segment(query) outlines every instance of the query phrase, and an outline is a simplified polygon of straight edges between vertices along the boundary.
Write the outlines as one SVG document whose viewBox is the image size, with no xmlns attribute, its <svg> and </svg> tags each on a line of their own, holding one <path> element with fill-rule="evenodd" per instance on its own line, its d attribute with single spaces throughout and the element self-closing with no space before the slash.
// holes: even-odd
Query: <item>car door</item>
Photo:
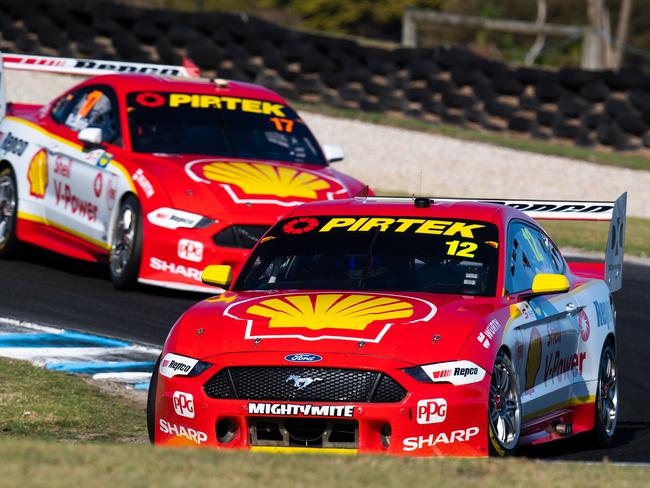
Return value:
<svg viewBox="0 0 650 488">
<path fill-rule="evenodd" d="M 108 166 L 115 151 L 121 144 L 121 140 L 116 95 L 110 87 L 102 85 L 83 87 L 64 96 L 55 104 L 51 113 L 51 130 L 61 138 L 52 138 L 46 148 L 49 160 L 48 171 L 51 184 L 47 187 L 45 211 L 47 221 L 52 225 L 84 239 L 101 245 L 106 243 L 111 214 L 114 203 L 114 192 L 117 177 Z M 83 129 L 92 127 L 102 129 L 102 145 L 90 145 L 79 141 L 78 136 Z"/>
<path fill-rule="evenodd" d="M 518 298 L 521 293 L 531 289 L 534 277 L 539 273 L 564 273 L 564 264 L 553 244 L 540 229 L 524 221 L 513 221 L 508 228 L 508 245 L 506 259 L 506 290 L 521 313 L 528 316 L 530 320 L 519 320 L 516 326 L 524 345 L 523 360 L 519 363 L 524 417 L 531 418 L 568 399 L 570 395 L 574 371 L 579 370 L 580 362 L 576 355 L 578 340 L 577 309 L 573 292 L 539 296 L 527 299 Z"/>
</svg>

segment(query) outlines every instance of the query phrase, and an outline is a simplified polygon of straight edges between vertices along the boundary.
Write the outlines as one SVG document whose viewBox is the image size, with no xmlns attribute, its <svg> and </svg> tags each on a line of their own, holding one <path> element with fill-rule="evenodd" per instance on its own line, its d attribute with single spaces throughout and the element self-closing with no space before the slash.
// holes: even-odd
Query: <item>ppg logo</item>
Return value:
<svg viewBox="0 0 650 488">
<path fill-rule="evenodd" d="M 176 391 L 173 395 L 173 403 L 174 409 L 177 415 L 189 418 L 194 418 L 194 407 L 193 396 L 192 394 Z"/>
<path fill-rule="evenodd" d="M 431 424 L 444 422 L 446 418 L 447 408 L 447 403 L 445 399 L 441 398 L 431 399 L 420 400 L 417 405 L 417 424 Z"/>
</svg>

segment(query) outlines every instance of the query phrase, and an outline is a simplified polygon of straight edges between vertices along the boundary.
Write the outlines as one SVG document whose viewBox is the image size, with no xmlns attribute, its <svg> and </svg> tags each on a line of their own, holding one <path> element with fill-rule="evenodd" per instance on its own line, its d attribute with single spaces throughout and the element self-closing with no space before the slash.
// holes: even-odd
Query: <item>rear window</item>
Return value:
<svg viewBox="0 0 650 488">
<path fill-rule="evenodd" d="M 318 216 L 285 219 L 274 226 L 259 244 L 243 269 L 235 285 L 235 290 L 290 290 L 294 289 L 414 291 L 482 296 L 495 296 L 498 259 L 498 228 L 492 223 L 467 220 L 407 217 Z"/>
</svg>

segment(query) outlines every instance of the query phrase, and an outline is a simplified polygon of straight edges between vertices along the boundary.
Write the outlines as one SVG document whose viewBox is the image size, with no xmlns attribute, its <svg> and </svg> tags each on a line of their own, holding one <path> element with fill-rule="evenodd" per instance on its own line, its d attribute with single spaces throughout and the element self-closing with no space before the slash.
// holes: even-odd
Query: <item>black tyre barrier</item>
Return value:
<svg viewBox="0 0 650 488">
<path fill-rule="evenodd" d="M 600 125 L 609 121 L 609 118 L 606 114 L 598 112 L 591 112 L 585 113 L 581 116 L 582 125 L 586 130 L 591 131 L 596 130 Z"/>
<path fill-rule="evenodd" d="M 62 0 L 1 0 L 0 5 L 0 49 L 9 52 L 52 55 L 54 51 L 64 56 L 163 62 L 167 64 L 180 64 L 183 56 L 189 57 L 201 68 L 205 76 L 218 76 L 262 83 L 289 98 L 378 112 L 383 111 L 459 125 L 473 124 L 492 131 L 507 131 L 534 138 L 558 137 L 584 147 L 601 144 L 624 150 L 636 149 L 640 140 L 647 147 L 650 141 L 650 76 L 634 70 L 592 72 L 573 68 L 556 71 L 524 67 L 512 68 L 498 61 L 489 61 L 459 46 L 445 46 L 432 49 L 386 48 L 363 45 L 350 39 L 298 32 L 249 16 L 219 12 L 193 13 L 125 6 L 112 1 Z"/>
<path fill-rule="evenodd" d="M 474 84 L 472 88 L 474 93 L 479 99 L 485 103 L 496 101 L 497 97 L 496 93 L 489 82 L 483 81 Z"/>
<path fill-rule="evenodd" d="M 533 97 L 524 95 L 520 99 L 519 103 L 519 107 L 523 110 L 531 111 L 535 111 L 539 109 L 541 105 L 540 101 Z"/>
<path fill-rule="evenodd" d="M 572 68 L 559 70 L 557 79 L 560 84 L 572 90 L 577 90 L 582 86 L 595 81 L 599 78 L 596 72 Z"/>
<path fill-rule="evenodd" d="M 218 60 L 222 59 L 225 53 L 224 50 L 206 38 L 200 38 L 187 45 L 187 55 L 200 69 L 214 70 L 216 69 Z"/>
<path fill-rule="evenodd" d="M 508 122 L 508 129 L 513 131 L 518 132 L 526 133 L 530 131 L 533 125 L 533 121 L 529 118 L 522 116 L 513 116 Z"/>
<path fill-rule="evenodd" d="M 473 96 L 456 93 L 447 93 L 442 96 L 443 103 L 449 107 L 454 108 L 469 108 L 475 106 L 479 101 Z"/>
<path fill-rule="evenodd" d="M 525 87 L 510 73 L 503 73 L 496 76 L 493 80 L 493 85 L 495 89 L 498 94 L 518 96 L 522 94 Z"/>
<path fill-rule="evenodd" d="M 552 126 L 555 122 L 557 118 L 557 114 L 556 113 L 544 110 L 537 111 L 536 118 L 537 122 L 542 126 L 548 127 Z"/>
<path fill-rule="evenodd" d="M 443 95 L 452 92 L 452 85 L 448 81 L 441 79 L 432 78 L 427 81 L 427 85 L 431 93 L 436 94 L 434 93 L 439 93 Z"/>
<path fill-rule="evenodd" d="M 592 136 L 590 131 L 585 129 L 584 127 L 580 127 L 578 131 L 577 135 L 574 139 L 574 143 L 578 146 L 587 148 L 588 147 L 592 147 L 596 145 L 593 137 Z"/>
<path fill-rule="evenodd" d="M 613 147 L 618 150 L 627 150 L 629 146 L 628 141 L 628 136 L 614 123 L 607 124 L 605 123 L 599 126 L 597 130 L 597 137 L 599 142 L 604 145 Z"/>
<path fill-rule="evenodd" d="M 566 139 L 575 139 L 578 135 L 580 127 L 573 123 L 569 122 L 565 119 L 559 118 L 552 126 L 553 133 L 556 137 Z"/>
<path fill-rule="evenodd" d="M 150 44 L 154 43 L 162 34 L 160 30 L 156 27 L 154 23 L 147 19 L 143 19 L 137 21 L 134 25 L 132 31 L 135 37 L 144 42 Z"/>
<path fill-rule="evenodd" d="M 538 82 L 535 86 L 535 93 L 537 98 L 541 101 L 545 103 L 553 103 L 558 101 L 561 96 L 565 94 L 566 90 L 557 82 L 551 79 L 546 79 Z"/>
<path fill-rule="evenodd" d="M 502 118 L 506 119 L 510 119 L 514 115 L 516 108 L 512 106 L 502 102 L 496 100 L 492 100 L 485 103 L 485 111 L 489 114 L 493 116 Z"/>
<path fill-rule="evenodd" d="M 622 99 L 614 98 L 611 95 L 606 101 L 604 106 L 604 110 L 611 118 L 616 118 L 620 115 L 626 114 L 631 112 L 635 112 L 631 105 Z"/>
<path fill-rule="evenodd" d="M 581 87 L 579 93 L 582 98 L 591 102 L 601 102 L 605 100 L 610 94 L 610 90 L 603 80 L 598 79 L 589 82 Z"/>
<path fill-rule="evenodd" d="M 573 95 L 567 94 L 561 97 L 558 101 L 557 104 L 559 112 L 568 117 L 572 118 L 576 118 L 580 116 L 588 110 L 590 106 L 587 102 L 578 97 Z"/>
<path fill-rule="evenodd" d="M 645 122 L 641 116 L 633 113 L 619 115 L 616 120 L 617 125 L 625 132 L 637 136 L 641 136 L 647 132 L 649 128 L 648 124 Z"/>
</svg>

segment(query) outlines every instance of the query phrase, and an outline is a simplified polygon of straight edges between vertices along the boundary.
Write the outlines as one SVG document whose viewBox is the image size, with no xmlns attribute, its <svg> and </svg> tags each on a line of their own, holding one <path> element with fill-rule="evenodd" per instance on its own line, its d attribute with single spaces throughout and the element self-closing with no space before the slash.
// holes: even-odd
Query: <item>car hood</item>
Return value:
<svg viewBox="0 0 650 488">
<path fill-rule="evenodd" d="M 266 209 L 275 216 L 279 210 L 284 213 L 298 205 L 311 201 L 348 198 L 356 193 L 361 187 L 360 183 L 325 166 L 241 159 L 175 155 L 154 155 L 141 158 L 142 167 L 165 187 L 174 207 L 217 218 L 226 213 L 241 211 L 242 205 L 246 206 L 246 213 L 251 214 L 251 207 L 258 209 L 260 217 L 264 217 Z"/>
<path fill-rule="evenodd" d="M 494 309 L 494 299 L 453 295 L 414 293 L 315 291 L 228 293 L 208 299 L 194 306 L 182 317 L 170 336 L 172 344 L 168 343 L 168 350 L 201 359 L 223 354 L 267 352 L 326 354 L 337 353 L 386 357 L 413 364 L 422 364 L 456 359 L 474 326 Z"/>
</svg>

